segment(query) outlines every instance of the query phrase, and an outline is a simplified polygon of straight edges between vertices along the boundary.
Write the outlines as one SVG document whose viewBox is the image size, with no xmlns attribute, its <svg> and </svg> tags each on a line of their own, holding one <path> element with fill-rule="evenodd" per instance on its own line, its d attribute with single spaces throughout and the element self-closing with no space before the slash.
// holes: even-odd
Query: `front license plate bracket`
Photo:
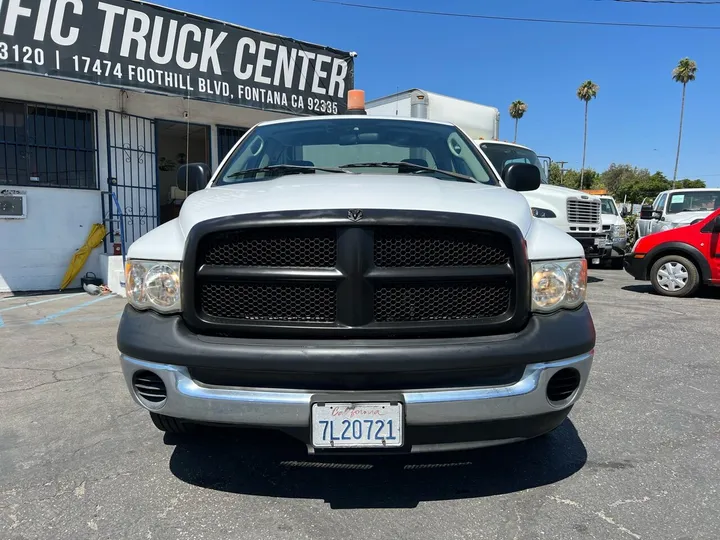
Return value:
<svg viewBox="0 0 720 540">
<path fill-rule="evenodd" d="M 405 405 L 402 399 L 394 396 L 344 396 L 319 396 L 311 401 L 310 435 L 312 447 L 319 450 L 364 449 L 397 449 L 404 446 Z"/>
</svg>

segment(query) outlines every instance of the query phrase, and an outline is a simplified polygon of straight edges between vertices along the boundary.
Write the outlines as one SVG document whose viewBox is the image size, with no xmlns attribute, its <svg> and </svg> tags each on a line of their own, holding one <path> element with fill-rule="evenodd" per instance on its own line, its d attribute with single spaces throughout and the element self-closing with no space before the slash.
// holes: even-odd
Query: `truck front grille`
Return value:
<svg viewBox="0 0 720 540">
<path fill-rule="evenodd" d="M 567 207 L 568 223 L 584 224 L 600 224 L 601 208 L 601 204 L 596 201 L 572 199 L 567 199 Z"/>
<path fill-rule="evenodd" d="M 193 330 L 201 334 L 288 337 L 423 337 L 433 334 L 478 333 L 508 331 L 525 319 L 527 312 L 527 263 L 521 233 L 511 223 L 466 216 L 450 222 L 441 214 L 375 211 L 361 223 L 352 223 L 340 212 L 328 211 L 332 218 L 318 220 L 316 214 L 299 221 L 293 213 L 278 221 L 278 214 L 247 223 L 240 217 L 236 226 L 217 231 L 212 222 L 201 223 L 190 232 L 183 270 L 184 319 Z"/>
</svg>

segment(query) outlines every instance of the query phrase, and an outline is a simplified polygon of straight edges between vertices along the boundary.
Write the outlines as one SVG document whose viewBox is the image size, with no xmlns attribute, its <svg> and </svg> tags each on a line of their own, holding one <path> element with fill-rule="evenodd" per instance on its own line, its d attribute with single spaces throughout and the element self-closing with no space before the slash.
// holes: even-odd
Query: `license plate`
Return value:
<svg viewBox="0 0 720 540">
<path fill-rule="evenodd" d="M 403 446 L 403 416 L 402 403 L 326 403 L 324 404 L 313 404 L 311 412 L 312 422 L 312 438 L 313 446 L 317 448 L 395 448 Z"/>
<path fill-rule="evenodd" d="M 606 244 L 606 238 L 596 238 L 595 241 L 595 245 L 600 248 L 604 248 Z"/>
<path fill-rule="evenodd" d="M 593 263 L 591 264 L 598 264 L 600 263 L 600 259 L 598 258 L 593 258 L 591 262 Z"/>
</svg>

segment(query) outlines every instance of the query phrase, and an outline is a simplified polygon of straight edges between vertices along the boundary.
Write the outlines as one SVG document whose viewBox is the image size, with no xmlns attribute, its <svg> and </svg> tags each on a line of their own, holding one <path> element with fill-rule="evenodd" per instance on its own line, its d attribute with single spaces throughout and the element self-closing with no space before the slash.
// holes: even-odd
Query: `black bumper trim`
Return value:
<svg viewBox="0 0 720 540">
<path fill-rule="evenodd" d="M 627 273 L 634 277 L 635 280 L 647 280 L 647 257 L 638 258 L 635 253 L 629 253 L 625 255 L 623 266 Z"/>
<path fill-rule="evenodd" d="M 514 366 L 559 360 L 585 354 L 594 348 L 596 339 L 595 329 L 588 306 L 584 304 L 574 311 L 562 311 L 549 315 L 533 315 L 521 332 L 491 336 L 424 339 L 330 340 L 245 339 L 204 336 L 192 333 L 179 315 L 162 316 L 152 312 L 140 312 L 129 306 L 125 308 L 117 333 L 117 345 L 121 353 L 142 360 L 188 367 L 269 371 L 339 373 L 393 373 L 407 371 L 457 370 Z"/>
</svg>

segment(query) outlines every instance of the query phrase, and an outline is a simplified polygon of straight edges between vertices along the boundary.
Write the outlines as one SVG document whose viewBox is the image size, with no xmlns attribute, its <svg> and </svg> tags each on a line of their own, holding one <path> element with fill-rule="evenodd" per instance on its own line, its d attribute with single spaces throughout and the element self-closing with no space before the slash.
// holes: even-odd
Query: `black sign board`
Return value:
<svg viewBox="0 0 720 540">
<path fill-rule="evenodd" d="M 311 115 L 340 114 L 347 110 L 347 93 L 354 85 L 354 57 L 349 53 L 263 33 L 150 4 L 127 0 L 0 0 L 0 69 L 19 71 L 128 89 L 137 89 L 268 110 Z"/>
</svg>

